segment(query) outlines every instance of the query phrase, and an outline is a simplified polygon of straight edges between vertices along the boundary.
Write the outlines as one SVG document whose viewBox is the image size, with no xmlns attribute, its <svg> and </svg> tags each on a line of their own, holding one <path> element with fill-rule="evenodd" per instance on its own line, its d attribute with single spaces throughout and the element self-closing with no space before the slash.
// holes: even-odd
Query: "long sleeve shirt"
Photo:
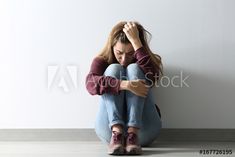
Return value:
<svg viewBox="0 0 235 157">
<path fill-rule="evenodd" d="M 109 65 L 104 59 L 100 57 L 97 57 L 93 59 L 90 70 L 86 78 L 86 87 L 88 91 L 91 95 L 101 95 L 105 93 L 118 94 L 120 90 L 120 84 L 121 80 L 118 79 L 110 76 L 105 76 L 103 75 L 106 69 Z M 134 60 L 133 62 L 137 63 L 149 80 L 153 83 L 155 82 L 155 74 L 158 74 L 159 72 L 154 65 L 153 65 L 149 54 L 146 52 L 144 47 L 140 47 L 142 48 L 137 49 L 134 54 Z"/>
</svg>

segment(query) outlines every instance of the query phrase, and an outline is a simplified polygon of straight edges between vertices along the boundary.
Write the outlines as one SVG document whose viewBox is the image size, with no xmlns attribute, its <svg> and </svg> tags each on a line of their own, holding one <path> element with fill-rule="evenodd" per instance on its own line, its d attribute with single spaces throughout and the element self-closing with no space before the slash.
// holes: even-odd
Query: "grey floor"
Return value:
<svg viewBox="0 0 235 157">
<path fill-rule="evenodd" d="M 111 156 L 106 154 L 106 146 L 101 143 L 102 142 L 97 141 L 81 142 L 69 141 L 57 142 L 53 141 L 37 142 L 36 141 L 32 142 L 14 142 L 0 142 L 0 157 L 100 157 Z M 175 142 L 155 142 L 151 147 L 143 148 L 143 157 L 151 156 L 162 157 L 162 156 L 167 157 L 179 156 L 183 157 L 185 156 L 189 157 L 200 156 L 235 156 L 235 143 L 233 142 Z M 231 155 L 205 155 L 199 154 L 199 151 L 203 149 L 216 149 L 224 150 L 229 149 L 233 151 Z"/>
</svg>

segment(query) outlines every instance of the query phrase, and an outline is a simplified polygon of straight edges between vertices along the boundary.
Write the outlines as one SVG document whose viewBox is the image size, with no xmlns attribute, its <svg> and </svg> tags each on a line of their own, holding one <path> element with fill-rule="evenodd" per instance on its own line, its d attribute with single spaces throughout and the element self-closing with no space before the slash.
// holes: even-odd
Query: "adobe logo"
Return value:
<svg viewBox="0 0 235 157">
<path fill-rule="evenodd" d="M 47 87 L 49 91 L 56 89 L 60 89 L 65 92 L 71 92 L 71 90 L 77 89 L 78 83 L 78 66 L 76 65 L 67 65 L 63 66 L 59 65 L 48 65 L 47 68 Z"/>
</svg>

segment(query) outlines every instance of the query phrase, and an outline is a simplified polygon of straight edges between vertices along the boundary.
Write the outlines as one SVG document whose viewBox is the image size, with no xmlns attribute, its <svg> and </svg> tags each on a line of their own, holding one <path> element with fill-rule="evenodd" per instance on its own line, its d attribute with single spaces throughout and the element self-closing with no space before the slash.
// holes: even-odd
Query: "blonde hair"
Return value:
<svg viewBox="0 0 235 157">
<path fill-rule="evenodd" d="M 101 57 L 105 59 L 108 63 L 109 64 L 115 63 L 116 61 L 116 59 L 113 52 L 113 46 L 119 41 L 122 43 L 126 44 L 130 43 L 130 42 L 127 37 L 123 31 L 124 25 L 128 22 L 122 21 L 115 25 L 109 35 L 108 40 L 105 45 L 104 47 L 98 55 L 98 57 Z M 142 43 L 142 44 L 146 51 L 150 56 L 151 60 L 157 71 L 159 71 L 159 76 L 163 74 L 163 68 L 161 58 L 159 55 L 153 53 L 150 49 L 148 45 L 148 34 L 151 38 L 151 34 L 148 31 L 144 29 L 144 27 L 137 22 L 135 22 L 136 25 L 139 32 L 139 37 Z"/>
</svg>

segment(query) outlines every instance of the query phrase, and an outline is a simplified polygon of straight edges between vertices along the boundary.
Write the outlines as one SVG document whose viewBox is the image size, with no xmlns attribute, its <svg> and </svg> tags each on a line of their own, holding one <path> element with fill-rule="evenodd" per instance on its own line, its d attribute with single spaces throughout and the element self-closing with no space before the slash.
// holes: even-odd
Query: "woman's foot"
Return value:
<svg viewBox="0 0 235 157">
<path fill-rule="evenodd" d="M 142 149 L 138 141 L 138 135 L 136 133 L 130 132 L 127 134 L 126 142 L 125 153 L 129 155 L 138 155 L 142 154 Z"/>
<path fill-rule="evenodd" d="M 108 154 L 113 155 L 123 155 L 125 151 L 124 146 L 124 137 L 122 133 L 121 132 L 113 131 L 112 130 L 112 135 L 109 146 L 108 147 Z"/>
</svg>

